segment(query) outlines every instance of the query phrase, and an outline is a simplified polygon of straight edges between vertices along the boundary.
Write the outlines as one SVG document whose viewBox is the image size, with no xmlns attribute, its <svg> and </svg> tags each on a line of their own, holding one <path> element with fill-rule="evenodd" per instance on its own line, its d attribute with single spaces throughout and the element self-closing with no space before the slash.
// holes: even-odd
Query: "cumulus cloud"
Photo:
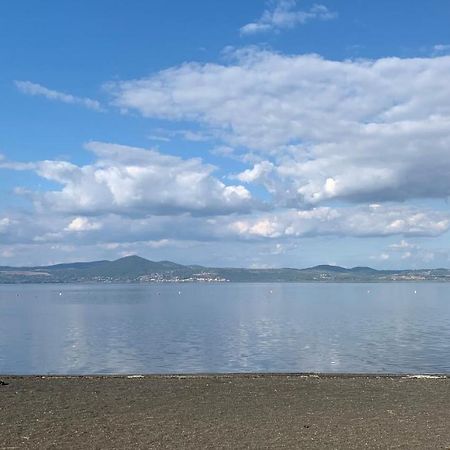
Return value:
<svg viewBox="0 0 450 450">
<path fill-rule="evenodd" d="M 265 178 L 274 170 L 274 165 L 268 161 L 262 161 L 262 162 L 255 164 L 252 169 L 247 169 L 234 177 L 244 183 L 251 183 L 256 181 L 260 181 Z"/>
<path fill-rule="evenodd" d="M 15 81 L 15 85 L 19 91 L 25 94 L 35 96 L 42 96 L 50 100 L 63 102 L 64 103 L 80 105 L 89 109 L 100 111 L 102 110 L 101 104 L 96 100 L 84 97 L 80 97 L 50 89 L 39 84 L 28 81 Z"/>
<path fill-rule="evenodd" d="M 450 215 L 445 213 L 420 210 L 410 207 L 385 206 L 373 205 L 367 206 L 340 208 L 320 207 L 309 210 L 284 210 L 274 213 L 239 219 L 230 223 L 229 228 L 232 232 L 246 238 L 280 238 L 330 235 L 341 236 L 370 237 L 398 235 L 423 236 L 438 236 L 449 230 L 450 222 Z"/>
<path fill-rule="evenodd" d="M 450 57 L 422 58 L 382 58 L 377 60 L 333 61 L 314 55 L 289 56 L 246 48 L 236 53 L 236 59 L 228 64 L 200 64 L 190 63 L 163 71 L 146 78 L 109 84 L 114 104 L 122 108 L 136 110 L 146 117 L 190 120 L 206 128 L 220 138 L 226 145 L 243 147 L 260 156 L 257 164 L 236 177 L 244 182 L 261 183 L 274 197 L 279 205 L 298 206 L 342 199 L 358 202 L 407 200 L 414 198 L 445 198 L 450 195 L 450 157 L 450 86 L 446 81 L 450 73 Z"/>
<path fill-rule="evenodd" d="M 330 20 L 337 17 L 337 13 L 330 11 L 326 6 L 319 4 L 314 4 L 309 10 L 303 11 L 297 9 L 297 0 L 277 0 L 268 2 L 268 7 L 257 21 L 246 24 L 240 30 L 241 35 L 249 35 L 264 32 L 293 28 L 298 25 L 302 25 L 311 20 Z"/>
<path fill-rule="evenodd" d="M 186 159 L 162 154 L 157 151 L 100 142 L 90 142 L 85 147 L 93 152 L 97 159 L 93 164 L 79 166 L 69 162 L 53 160 L 36 162 L 31 166 L 39 176 L 62 185 L 62 189 L 30 194 L 39 210 L 50 211 L 75 215 L 98 215 L 110 213 L 119 213 L 131 215 L 169 215 L 187 213 L 202 215 L 224 214 L 246 211 L 252 207 L 253 200 L 248 190 L 241 185 L 226 185 L 212 175 L 215 167 L 201 163 L 201 159 Z M 84 219 L 77 219 L 70 230 L 76 231 L 76 227 L 86 226 Z"/>
<path fill-rule="evenodd" d="M 98 222 L 92 221 L 85 217 L 76 217 L 69 223 L 65 229 L 65 231 L 76 232 L 90 231 L 94 230 L 98 230 L 102 228 L 102 224 Z"/>
</svg>

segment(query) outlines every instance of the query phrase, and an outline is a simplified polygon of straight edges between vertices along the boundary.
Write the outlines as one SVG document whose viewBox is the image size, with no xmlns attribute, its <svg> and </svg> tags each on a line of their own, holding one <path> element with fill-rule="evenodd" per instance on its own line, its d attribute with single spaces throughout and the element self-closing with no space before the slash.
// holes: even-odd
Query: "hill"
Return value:
<svg viewBox="0 0 450 450">
<path fill-rule="evenodd" d="M 36 267 L 12 267 L 6 266 L 0 267 L 0 283 L 98 283 L 131 282 L 135 283 L 158 282 L 312 282 L 375 282 L 398 281 L 450 281 L 450 270 L 441 268 L 437 269 L 415 270 L 378 270 L 368 267 L 345 268 L 340 266 L 322 265 L 302 269 L 290 268 L 267 269 L 225 268 L 206 267 L 195 265 L 186 266 L 169 261 L 151 261 L 141 257 L 134 255 L 111 261 L 78 262 Z"/>
</svg>

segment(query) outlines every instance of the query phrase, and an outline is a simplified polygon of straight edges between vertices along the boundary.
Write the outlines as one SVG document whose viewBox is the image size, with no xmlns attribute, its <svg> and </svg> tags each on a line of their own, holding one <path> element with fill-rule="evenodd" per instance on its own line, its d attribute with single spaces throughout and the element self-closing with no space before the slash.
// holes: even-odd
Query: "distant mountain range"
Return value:
<svg viewBox="0 0 450 450">
<path fill-rule="evenodd" d="M 154 262 L 137 256 L 129 256 L 113 261 L 79 262 L 36 267 L 16 267 L 0 266 L 0 283 L 109 283 L 124 282 L 137 283 L 160 282 L 374 282 L 397 281 L 450 281 L 450 269 L 402 270 L 378 270 L 368 267 L 355 267 L 349 269 L 337 266 L 323 265 L 302 269 L 289 268 L 271 269 L 217 268 L 192 265 L 183 265 L 167 261 Z"/>
</svg>

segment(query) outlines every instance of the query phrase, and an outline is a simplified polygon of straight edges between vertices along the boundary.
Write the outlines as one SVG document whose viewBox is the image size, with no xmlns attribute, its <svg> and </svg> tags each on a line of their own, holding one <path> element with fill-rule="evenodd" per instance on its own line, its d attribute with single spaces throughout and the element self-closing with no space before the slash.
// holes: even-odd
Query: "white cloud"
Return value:
<svg viewBox="0 0 450 450">
<path fill-rule="evenodd" d="M 450 85 L 446 81 L 450 74 L 450 57 L 401 59 L 397 58 L 384 58 L 376 60 L 330 61 L 315 55 L 287 56 L 265 51 L 246 49 L 236 53 L 236 61 L 227 65 L 190 63 L 160 72 L 148 78 L 109 84 L 114 104 L 122 108 L 137 110 L 146 117 L 190 120 L 205 127 L 231 147 L 244 147 L 260 157 L 256 165 L 243 172 L 236 178 L 264 185 L 279 205 L 294 206 L 316 204 L 334 199 L 344 199 L 356 202 L 377 202 L 426 198 L 445 198 L 450 195 L 450 157 Z M 270 173 L 260 170 L 261 166 L 274 166 Z"/>
<path fill-rule="evenodd" d="M 438 54 L 446 53 L 450 51 L 450 44 L 437 44 L 433 46 L 433 52 L 435 55 Z"/>
<path fill-rule="evenodd" d="M 419 265 L 427 264 L 435 260 L 448 260 L 448 251 L 441 249 L 434 249 L 424 248 L 423 246 L 416 243 L 412 243 L 404 239 L 399 242 L 388 246 L 386 252 L 390 259 L 405 260 L 415 265 Z"/>
<path fill-rule="evenodd" d="M 64 103 L 80 105 L 93 110 L 102 111 L 101 104 L 96 100 L 84 97 L 79 97 L 69 94 L 49 89 L 39 84 L 28 81 L 15 81 L 15 84 L 19 91 L 25 94 L 35 96 L 42 96 L 50 100 L 63 102 Z"/>
<path fill-rule="evenodd" d="M 78 232 L 98 230 L 102 228 L 102 224 L 97 222 L 91 221 L 85 217 L 76 217 L 71 221 L 65 229 L 65 231 L 74 232 Z"/>
<path fill-rule="evenodd" d="M 416 245 L 410 243 L 405 240 L 401 240 L 399 243 L 395 244 L 391 244 L 389 247 L 389 249 L 395 250 L 399 250 L 412 249 L 416 248 Z"/>
<path fill-rule="evenodd" d="M 248 169 L 234 177 L 244 183 L 250 183 L 261 180 L 262 178 L 266 178 L 268 174 L 272 172 L 274 167 L 273 164 L 267 161 L 263 161 L 263 162 L 255 164 L 252 169 Z"/>
<path fill-rule="evenodd" d="M 26 163 L 22 162 L 8 161 L 4 155 L 0 154 L 0 169 L 21 170 L 33 170 L 35 164 L 26 162 Z"/>
<path fill-rule="evenodd" d="M 157 151 L 100 142 L 91 142 L 85 146 L 96 155 L 97 161 L 91 165 L 80 166 L 64 161 L 43 161 L 35 163 L 31 166 L 39 176 L 62 185 L 62 189 L 31 194 L 39 210 L 50 211 L 75 215 L 98 215 L 110 213 L 118 213 L 144 216 L 154 214 L 169 215 L 187 213 L 204 215 L 223 214 L 249 210 L 253 204 L 252 196 L 247 189 L 240 185 L 226 185 L 213 176 L 214 167 L 202 163 L 201 159 L 186 159 L 162 154 Z"/>
<path fill-rule="evenodd" d="M 330 20 L 337 17 L 337 13 L 330 11 L 326 6 L 319 4 L 314 4 L 308 11 L 303 11 L 296 9 L 297 5 L 297 0 L 278 0 L 269 2 L 268 7 L 257 21 L 246 24 L 240 30 L 241 35 L 247 35 L 271 31 L 278 31 L 282 29 L 286 29 L 293 28 L 298 25 L 302 25 L 311 20 Z"/>
<path fill-rule="evenodd" d="M 283 210 L 268 214 L 263 214 L 247 218 L 241 218 L 230 223 L 229 228 L 232 232 L 245 238 L 295 238 L 311 236 L 331 235 L 340 236 L 367 237 L 399 235 L 422 236 L 436 236 L 445 233 L 450 228 L 450 214 L 421 210 L 410 207 L 387 206 L 374 208 L 361 206 L 359 207 L 344 207 L 340 208 L 320 207 L 307 210 Z"/>
<path fill-rule="evenodd" d="M 3 233 L 7 231 L 8 229 L 12 224 L 12 220 L 8 217 L 2 217 L 4 218 L 0 218 L 0 233 Z"/>
</svg>

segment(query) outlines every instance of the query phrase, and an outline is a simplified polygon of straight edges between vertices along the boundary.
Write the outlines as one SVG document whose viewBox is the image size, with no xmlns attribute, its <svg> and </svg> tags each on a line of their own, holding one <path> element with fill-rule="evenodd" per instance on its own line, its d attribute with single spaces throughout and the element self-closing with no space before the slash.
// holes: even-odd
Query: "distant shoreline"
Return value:
<svg viewBox="0 0 450 450">
<path fill-rule="evenodd" d="M 103 282 L 85 281 L 81 282 L 71 281 L 63 282 L 65 281 L 39 282 L 34 281 L 6 282 L 0 281 L 0 286 L 20 286 L 41 285 L 56 286 L 73 285 L 96 286 L 109 286 L 120 285 L 145 286 L 168 285 L 222 285 L 245 284 L 334 284 L 350 284 L 354 285 L 361 284 L 419 284 L 423 283 L 430 284 L 449 284 L 450 280 L 433 280 L 428 280 L 328 280 L 313 280 L 291 281 L 238 281 L 216 282 L 185 281 L 147 282 L 124 281 L 110 282 Z"/>
<path fill-rule="evenodd" d="M 196 265 L 184 265 L 168 261 L 151 261 L 135 255 L 112 261 L 76 262 L 47 266 L 25 267 L 0 267 L 0 284 L 35 283 L 101 283 L 105 284 L 120 283 L 179 283 L 196 282 L 200 283 L 259 282 L 269 283 L 278 282 L 389 282 L 397 281 L 450 281 L 450 269 L 378 270 L 368 267 L 359 267 L 347 268 L 329 265 L 320 265 L 303 269 L 289 268 L 256 269 L 223 267 L 208 267 Z"/>
</svg>

